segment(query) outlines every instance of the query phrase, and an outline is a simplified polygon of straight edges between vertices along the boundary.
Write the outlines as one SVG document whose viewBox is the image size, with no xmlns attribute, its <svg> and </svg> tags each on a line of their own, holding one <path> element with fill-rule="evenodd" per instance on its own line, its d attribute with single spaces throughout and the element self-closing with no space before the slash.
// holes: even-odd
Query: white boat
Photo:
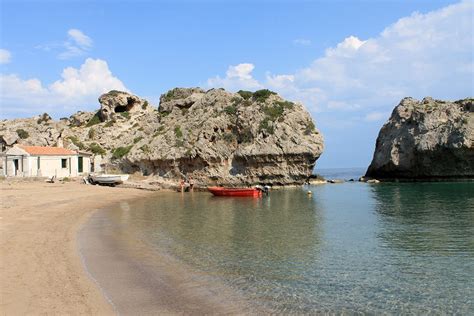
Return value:
<svg viewBox="0 0 474 316">
<path fill-rule="evenodd" d="M 130 175 L 124 174 L 96 174 L 98 175 L 90 174 L 89 179 L 93 184 L 97 183 L 98 184 L 107 184 L 111 185 L 123 183 L 124 181 L 128 180 L 129 176 Z"/>
</svg>

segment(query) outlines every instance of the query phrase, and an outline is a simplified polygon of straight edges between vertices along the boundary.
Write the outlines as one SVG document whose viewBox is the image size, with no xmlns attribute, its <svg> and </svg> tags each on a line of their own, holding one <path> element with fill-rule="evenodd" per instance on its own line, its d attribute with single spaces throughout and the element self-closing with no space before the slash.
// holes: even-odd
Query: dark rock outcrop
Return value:
<svg viewBox="0 0 474 316">
<path fill-rule="evenodd" d="M 410 98 L 404 98 L 393 111 L 389 120 L 382 128 L 377 138 L 376 147 L 373 159 L 366 173 L 366 177 L 381 179 L 438 179 L 461 178 L 474 178 L 474 99 L 470 98 L 453 102 L 437 100 L 428 97 L 420 101 Z"/>
</svg>

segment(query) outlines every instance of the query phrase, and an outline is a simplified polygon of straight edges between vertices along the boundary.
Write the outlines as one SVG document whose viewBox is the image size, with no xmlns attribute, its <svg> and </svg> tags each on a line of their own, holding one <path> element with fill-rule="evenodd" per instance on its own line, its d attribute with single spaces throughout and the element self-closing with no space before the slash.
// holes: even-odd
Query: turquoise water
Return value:
<svg viewBox="0 0 474 316">
<path fill-rule="evenodd" d="M 474 314 L 474 183 L 416 183 L 384 184 L 346 183 L 272 191 L 267 198 L 218 198 L 206 193 L 180 194 L 163 194 L 103 213 L 112 227 L 114 222 L 124 230 L 135 232 L 151 251 L 165 253 L 212 280 L 224 284 L 257 306 L 281 313 L 344 312 L 353 313 L 453 313 Z"/>
</svg>

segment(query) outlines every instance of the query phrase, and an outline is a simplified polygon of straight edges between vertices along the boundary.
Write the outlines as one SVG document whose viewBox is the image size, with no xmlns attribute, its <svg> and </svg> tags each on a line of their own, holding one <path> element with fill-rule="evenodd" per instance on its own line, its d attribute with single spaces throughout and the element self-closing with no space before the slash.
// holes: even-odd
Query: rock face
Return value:
<svg viewBox="0 0 474 316">
<path fill-rule="evenodd" d="M 99 98 L 99 102 L 101 105 L 99 112 L 99 116 L 102 122 L 107 121 L 113 119 L 115 113 L 124 113 L 126 112 L 131 113 L 139 111 L 143 109 L 144 110 L 148 104 L 146 101 L 134 95 L 124 92 L 113 90 L 109 92 L 100 96 Z"/>
<path fill-rule="evenodd" d="M 176 180 L 184 176 L 192 176 L 199 185 L 249 185 L 259 183 L 285 185 L 302 183 L 307 180 L 323 149 L 323 138 L 316 128 L 309 114 L 302 105 L 286 101 L 271 91 L 261 90 L 254 93 L 245 91 L 232 93 L 219 89 L 203 90 L 199 88 L 176 88 L 161 95 L 159 108 L 155 108 L 145 100 L 124 92 L 112 91 L 98 98 L 101 105 L 99 112 L 78 112 L 70 117 L 54 121 L 43 115 L 29 119 L 0 121 L 0 133 L 7 147 L 15 143 L 34 145 L 63 145 L 71 149 L 80 149 L 102 156 L 104 165 L 129 173 L 137 173 L 166 180 Z M 16 132 L 21 129 L 27 132 L 28 136 L 21 132 Z"/>
<path fill-rule="evenodd" d="M 191 175 L 202 183 L 234 185 L 262 183 L 279 184 L 289 184 L 302 183 L 310 176 L 316 160 L 323 151 L 322 137 L 316 129 L 308 112 L 300 105 L 285 101 L 275 94 L 267 90 L 251 93 L 233 94 L 220 89 L 213 89 L 206 92 L 197 88 L 191 89 L 174 89 L 163 95 L 160 100 L 159 114 L 160 122 L 152 139 L 143 139 L 134 146 L 123 162 L 130 171 L 140 170 L 146 174 L 155 174 L 165 177 L 176 177 Z"/>
<path fill-rule="evenodd" d="M 474 107 L 472 98 L 452 102 L 437 100 L 428 97 L 420 101 L 410 98 L 404 98 L 393 111 L 389 120 L 382 128 L 377 138 L 376 147 L 373 159 L 365 176 L 380 179 L 413 179 L 474 178 Z"/>
</svg>

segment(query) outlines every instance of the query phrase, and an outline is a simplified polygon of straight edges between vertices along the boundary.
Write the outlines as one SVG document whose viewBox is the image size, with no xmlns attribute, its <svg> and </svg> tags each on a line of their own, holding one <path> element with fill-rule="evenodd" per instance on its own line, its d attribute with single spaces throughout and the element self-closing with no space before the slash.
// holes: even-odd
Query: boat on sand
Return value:
<svg viewBox="0 0 474 316">
<path fill-rule="evenodd" d="M 96 184 L 113 185 L 122 183 L 127 180 L 128 180 L 129 176 L 130 175 L 124 174 L 93 174 L 89 175 L 89 180 L 92 184 Z"/>
<path fill-rule="evenodd" d="M 262 190 L 261 190 L 257 188 L 237 188 L 217 187 L 208 187 L 208 191 L 212 193 L 213 195 L 218 196 L 239 197 L 261 197 L 262 195 Z"/>
</svg>

